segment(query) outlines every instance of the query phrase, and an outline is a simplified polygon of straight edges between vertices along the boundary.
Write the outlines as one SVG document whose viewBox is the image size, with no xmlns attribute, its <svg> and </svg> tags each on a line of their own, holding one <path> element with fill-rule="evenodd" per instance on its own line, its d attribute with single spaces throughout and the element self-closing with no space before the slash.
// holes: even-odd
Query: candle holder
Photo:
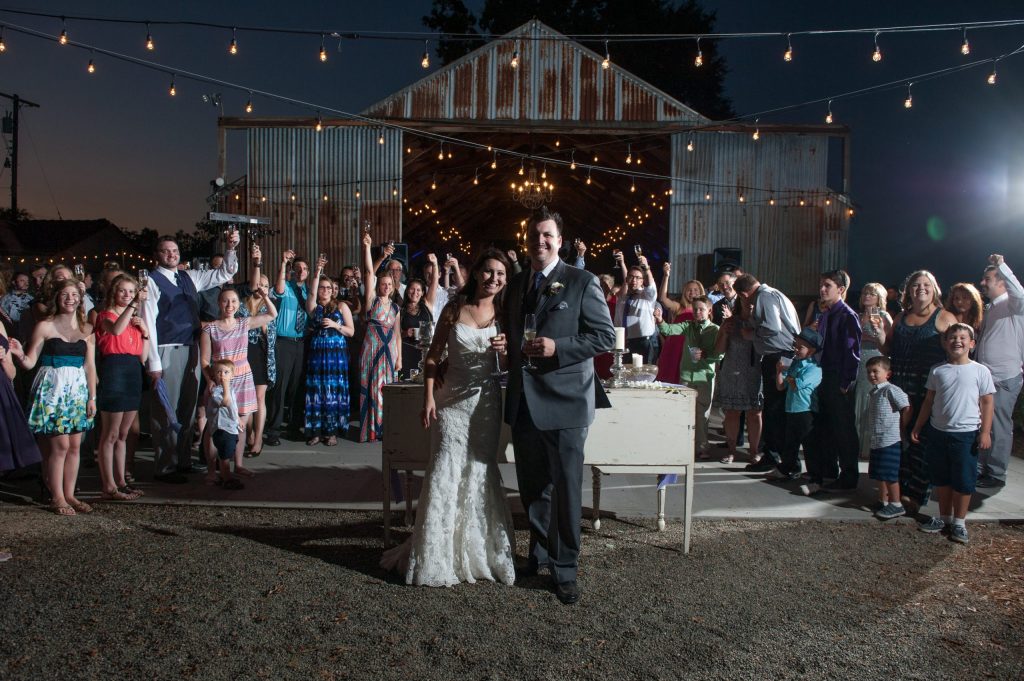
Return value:
<svg viewBox="0 0 1024 681">
<path fill-rule="evenodd" d="M 622 362 L 622 358 L 626 351 L 624 350 L 616 349 L 611 351 L 614 356 L 613 364 L 610 369 L 612 376 L 606 387 L 613 388 L 620 388 L 625 387 L 626 382 L 621 375 L 625 368 Z"/>
</svg>

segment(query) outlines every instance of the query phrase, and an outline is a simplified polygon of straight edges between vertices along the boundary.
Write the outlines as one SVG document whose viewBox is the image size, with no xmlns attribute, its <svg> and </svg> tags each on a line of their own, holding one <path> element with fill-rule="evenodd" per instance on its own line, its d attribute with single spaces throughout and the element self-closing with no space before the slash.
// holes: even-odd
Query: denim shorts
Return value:
<svg viewBox="0 0 1024 681">
<path fill-rule="evenodd" d="M 234 433 L 229 433 L 223 430 L 216 430 L 212 436 L 212 442 L 217 451 L 218 459 L 222 461 L 228 461 L 232 459 L 238 442 L 238 434 Z"/>
<path fill-rule="evenodd" d="M 929 424 L 927 438 L 925 442 L 928 467 L 932 485 L 939 487 L 951 487 L 959 494 L 972 494 L 975 490 L 978 460 L 977 438 L 980 431 L 950 432 L 937 430 Z"/>
<path fill-rule="evenodd" d="M 873 480 L 894 483 L 899 481 L 899 475 L 902 450 L 900 441 L 888 446 L 870 450 L 869 473 L 869 478 Z"/>
</svg>

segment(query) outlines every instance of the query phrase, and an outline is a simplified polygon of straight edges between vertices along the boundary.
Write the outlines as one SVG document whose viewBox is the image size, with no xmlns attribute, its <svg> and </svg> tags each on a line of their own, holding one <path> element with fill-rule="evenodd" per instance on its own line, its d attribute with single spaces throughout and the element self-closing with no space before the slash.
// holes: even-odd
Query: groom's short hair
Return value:
<svg viewBox="0 0 1024 681">
<path fill-rule="evenodd" d="M 533 212 L 529 225 L 531 229 L 541 222 L 549 220 L 553 221 L 556 225 L 559 236 L 562 236 L 564 224 L 560 214 L 549 210 L 547 206 L 543 206 Z"/>
</svg>

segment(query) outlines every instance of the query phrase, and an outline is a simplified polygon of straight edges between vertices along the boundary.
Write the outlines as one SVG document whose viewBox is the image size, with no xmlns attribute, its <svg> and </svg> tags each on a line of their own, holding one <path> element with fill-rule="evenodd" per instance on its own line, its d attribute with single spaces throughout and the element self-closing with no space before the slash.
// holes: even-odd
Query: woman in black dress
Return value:
<svg viewBox="0 0 1024 681">
<path fill-rule="evenodd" d="M 426 287 L 423 281 L 419 279 L 413 279 L 408 282 L 405 293 L 401 318 L 401 337 L 403 378 L 409 378 L 412 371 L 418 369 L 422 357 L 422 353 L 417 346 L 417 332 L 422 322 L 433 322 L 433 316 L 428 306 L 425 302 L 424 297 Z"/>
</svg>

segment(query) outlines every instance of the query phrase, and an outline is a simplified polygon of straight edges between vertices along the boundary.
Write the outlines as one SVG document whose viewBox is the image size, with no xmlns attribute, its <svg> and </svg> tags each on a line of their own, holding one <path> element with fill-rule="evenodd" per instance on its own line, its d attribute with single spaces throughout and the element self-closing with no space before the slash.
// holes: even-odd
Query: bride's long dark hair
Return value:
<svg viewBox="0 0 1024 681">
<path fill-rule="evenodd" d="M 495 319 L 500 319 L 502 315 L 504 299 L 512 273 L 511 264 L 506 254 L 496 248 L 490 247 L 481 252 L 468 272 L 467 280 L 456 299 L 448 303 L 442 312 L 441 317 L 453 325 L 458 319 L 462 306 L 475 300 L 478 294 L 478 282 L 475 275 L 484 268 L 485 263 L 489 260 L 495 260 L 501 262 L 506 271 L 506 284 L 494 298 Z"/>
</svg>

